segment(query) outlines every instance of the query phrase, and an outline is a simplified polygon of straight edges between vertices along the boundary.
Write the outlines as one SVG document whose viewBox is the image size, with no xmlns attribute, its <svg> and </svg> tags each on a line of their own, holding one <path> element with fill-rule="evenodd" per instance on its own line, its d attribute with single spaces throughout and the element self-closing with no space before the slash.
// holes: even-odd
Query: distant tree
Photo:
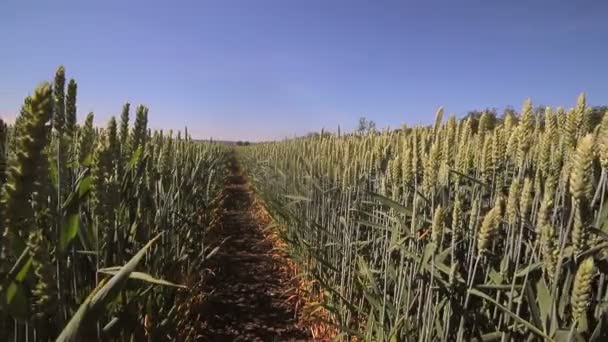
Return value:
<svg viewBox="0 0 608 342">
<path fill-rule="evenodd" d="M 545 118 L 548 106 L 542 104 L 533 108 L 533 115 L 537 123 L 539 123 L 541 128 L 544 127 Z"/>
<path fill-rule="evenodd" d="M 411 131 L 411 129 L 408 125 L 408 124 L 405 123 L 401 125 L 401 127 L 395 129 L 395 131 L 397 131 L 407 133 Z"/>
<path fill-rule="evenodd" d="M 376 131 L 376 123 L 373 121 L 369 120 L 368 123 L 368 132 L 372 132 Z"/>
<path fill-rule="evenodd" d="M 332 136 L 332 133 L 322 130 L 321 132 L 310 132 L 308 133 L 303 137 L 308 138 L 315 138 L 324 137 L 328 137 Z"/>
<path fill-rule="evenodd" d="M 503 112 L 500 118 L 501 122 L 505 122 L 503 121 L 508 117 L 506 116 L 510 116 L 513 118 L 511 119 L 516 119 L 518 117 L 518 113 L 514 108 L 513 106 L 507 106 L 503 111 Z"/>
<path fill-rule="evenodd" d="M 486 130 L 493 130 L 495 126 L 501 123 L 497 116 L 497 112 L 496 108 L 487 108 L 483 110 L 473 110 L 469 111 L 465 117 L 465 119 L 471 119 L 472 127 L 473 132 L 477 132 L 479 127 L 480 121 L 483 115 L 484 118 L 484 125 Z"/>
<path fill-rule="evenodd" d="M 547 106 L 541 104 L 541 105 L 536 106 L 533 110 L 534 115 L 538 117 L 544 117 L 547 109 Z"/>
<path fill-rule="evenodd" d="M 360 117 L 358 126 L 357 131 L 362 134 L 364 133 L 367 127 L 367 121 L 365 117 Z"/>
<path fill-rule="evenodd" d="M 367 133 L 376 131 L 376 125 L 374 121 L 368 120 L 364 117 L 360 117 L 358 126 L 357 131 L 360 134 L 365 134 Z"/>
<path fill-rule="evenodd" d="M 603 117 L 608 111 L 608 105 L 603 105 L 599 106 L 595 106 L 591 107 L 589 114 L 589 121 L 590 127 L 596 127 L 600 123 L 603 118 Z"/>
<path fill-rule="evenodd" d="M 504 123 L 509 116 L 511 121 L 515 125 L 519 122 L 520 113 L 512 106 L 506 106 L 499 117 L 495 108 L 487 108 L 483 110 L 472 110 L 467 113 L 463 120 L 471 119 L 473 132 L 478 132 L 481 119 L 484 114 L 487 114 L 484 123 L 486 130 L 492 130 L 497 126 Z M 590 127 L 595 127 L 599 125 L 604 116 L 608 111 L 608 105 L 602 105 L 598 106 L 593 106 L 588 108 L 588 120 Z M 533 114 L 537 122 L 543 127 L 546 113 L 548 107 L 544 105 L 538 105 L 533 108 Z M 406 131 L 407 127 L 405 126 L 400 129 Z M 554 115 L 556 112 L 555 107 L 553 111 Z"/>
</svg>

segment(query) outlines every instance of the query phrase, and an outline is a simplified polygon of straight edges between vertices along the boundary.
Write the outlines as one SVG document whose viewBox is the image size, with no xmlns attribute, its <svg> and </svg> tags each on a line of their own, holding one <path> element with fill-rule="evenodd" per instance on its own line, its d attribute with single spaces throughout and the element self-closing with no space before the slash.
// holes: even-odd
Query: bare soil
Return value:
<svg viewBox="0 0 608 342">
<path fill-rule="evenodd" d="M 298 314 L 297 282 L 291 269 L 292 264 L 284 253 L 280 252 L 272 238 L 265 230 L 268 223 L 259 212 L 254 193 L 242 172 L 235 157 L 233 158 L 226 186 L 218 225 L 211 233 L 209 239 L 216 244 L 224 241 L 219 251 L 206 265 L 207 270 L 199 283 L 194 287 L 193 302 L 189 306 L 189 317 L 196 317 L 197 321 L 188 333 L 188 340 L 194 339 L 200 341 L 307 341 L 312 340 L 310 329 L 299 319 Z"/>
</svg>

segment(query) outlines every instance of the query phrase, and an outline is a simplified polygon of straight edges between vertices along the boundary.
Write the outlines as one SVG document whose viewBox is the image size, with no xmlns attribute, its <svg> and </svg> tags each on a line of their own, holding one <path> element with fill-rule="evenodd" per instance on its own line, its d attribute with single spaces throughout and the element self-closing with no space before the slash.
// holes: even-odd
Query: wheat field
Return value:
<svg viewBox="0 0 608 342">
<path fill-rule="evenodd" d="M 607 338 L 608 291 L 606 277 L 608 250 L 608 115 L 593 117 L 582 93 L 573 109 L 547 107 L 539 115 L 527 99 L 518 113 L 495 119 L 489 114 L 461 119 L 437 111 L 434 125 L 344 134 L 325 133 L 280 141 L 233 147 L 218 143 L 193 141 L 187 130 L 178 133 L 149 130 L 147 106 L 136 106 L 134 124 L 130 126 L 131 104 L 126 103 L 118 120 L 112 117 L 102 129 L 96 126 L 91 112 L 80 126 L 77 122 L 77 82 L 66 79 L 65 68 L 59 67 L 52 83 L 42 83 L 25 99 L 15 124 L 0 123 L 0 232 L 0 330 L 10 341 L 157 340 L 197 340 L 196 333 L 179 335 L 188 325 L 189 305 L 179 305 L 193 287 L 192 276 L 205 271 L 206 263 L 222 246 L 206 236 L 210 228 L 217 225 L 232 152 L 274 221 L 271 228 L 279 234 L 296 266 L 308 300 L 298 312 L 332 331 L 332 339 L 346 341 L 601 341 Z"/>
<path fill-rule="evenodd" d="M 328 314 L 339 329 L 341 338 L 374 341 L 470 341 L 577 340 L 598 341 L 606 338 L 607 289 L 606 284 L 607 231 L 606 172 L 608 165 L 608 114 L 599 123 L 593 122 L 584 94 L 579 95 L 575 109 L 546 108 L 543 115 L 535 115 L 530 99 L 524 102 L 520 115 L 509 115 L 498 121 L 488 115 L 460 120 L 453 116 L 443 121 L 443 109 L 438 110 L 434 126 L 345 135 L 322 134 L 312 137 L 258 145 L 240 150 L 255 185 L 283 227 L 282 234 L 293 247 L 293 255 L 313 281 L 315 290 L 323 294 L 324 302 L 313 304 Z"/>
<path fill-rule="evenodd" d="M 72 79 L 66 84 L 65 70 L 60 66 L 52 84 L 42 82 L 25 101 L 14 125 L 0 124 L 0 183 L 2 187 L 0 226 L 3 233 L 0 254 L 0 330 L 7 339 L 18 341 L 68 341 L 124 339 L 159 339 L 169 328 L 179 325 L 175 304 L 176 288 L 185 287 L 182 277 L 198 266 L 214 248 L 205 244 L 203 227 L 213 219 L 215 202 L 224 178 L 226 149 L 219 144 L 193 142 L 187 132 L 152 132 L 147 128 L 148 108 L 142 105 L 137 107 L 133 127 L 129 126 L 130 104 L 125 104 L 119 122 L 112 117 L 104 128 L 94 128 L 93 113 L 88 114 L 82 125 L 77 125 L 76 114 L 77 83 Z M 145 321 L 134 329 L 132 324 Z"/>
</svg>

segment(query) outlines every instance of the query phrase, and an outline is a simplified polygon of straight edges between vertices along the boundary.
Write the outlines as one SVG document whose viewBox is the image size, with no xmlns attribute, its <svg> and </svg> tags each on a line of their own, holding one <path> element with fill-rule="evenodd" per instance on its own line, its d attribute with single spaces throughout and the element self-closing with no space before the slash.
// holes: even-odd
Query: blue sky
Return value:
<svg viewBox="0 0 608 342">
<path fill-rule="evenodd" d="M 352 129 L 360 116 L 369 117 L 381 127 L 432 122 L 436 108 L 443 105 L 448 113 L 462 114 L 471 109 L 512 105 L 518 108 L 527 96 L 537 104 L 572 106 L 579 92 L 585 91 L 590 104 L 608 104 L 608 2 L 604 1 L 312 1 L 60 1 L 4 0 L 0 5 L 0 116 L 11 119 L 25 96 L 42 80 L 50 80 L 57 66 L 62 63 L 79 84 L 79 118 L 94 110 L 97 125 L 103 125 L 111 115 L 119 115 L 123 101 L 148 104 L 152 128 L 181 129 L 186 125 L 197 138 L 257 140 L 281 138 L 341 125 L 343 129 Z"/>
</svg>

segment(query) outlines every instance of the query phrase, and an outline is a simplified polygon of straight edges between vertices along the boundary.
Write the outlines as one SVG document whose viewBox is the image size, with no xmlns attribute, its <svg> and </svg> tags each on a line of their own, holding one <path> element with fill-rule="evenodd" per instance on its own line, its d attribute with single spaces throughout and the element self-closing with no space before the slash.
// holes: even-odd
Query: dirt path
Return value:
<svg viewBox="0 0 608 342">
<path fill-rule="evenodd" d="M 227 238 L 217 255 L 213 257 L 208 266 L 211 271 L 201 289 L 205 294 L 205 298 L 200 307 L 199 339 L 205 341 L 307 341 L 311 339 L 307 328 L 298 323 L 291 291 L 294 285 L 284 256 L 277 253 L 271 241 L 263 231 L 266 225 L 257 214 L 253 194 L 236 160 L 233 158 L 230 174 L 226 188 L 220 227 L 216 230 L 214 238 L 221 241 Z"/>
</svg>

